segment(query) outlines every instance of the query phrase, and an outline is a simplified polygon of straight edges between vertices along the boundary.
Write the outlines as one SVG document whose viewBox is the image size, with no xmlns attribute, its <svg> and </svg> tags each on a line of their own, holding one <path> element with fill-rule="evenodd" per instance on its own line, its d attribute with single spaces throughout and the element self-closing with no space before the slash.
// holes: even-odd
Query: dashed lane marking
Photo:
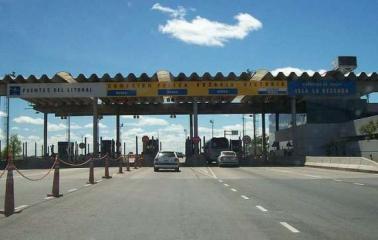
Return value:
<svg viewBox="0 0 378 240">
<path fill-rule="evenodd" d="M 336 179 L 332 179 L 337 182 L 342 182 L 344 180 Z"/>
<path fill-rule="evenodd" d="M 257 208 L 263 212 L 267 212 L 268 210 L 263 207 L 259 205 L 257 205 L 256 208 Z"/>
<path fill-rule="evenodd" d="M 73 188 L 71 189 L 70 189 L 67 191 L 68 193 L 73 192 L 79 190 L 77 188 Z"/>
<path fill-rule="evenodd" d="M 218 181 L 219 183 L 223 183 L 223 180 L 219 179 Z"/>
<path fill-rule="evenodd" d="M 366 184 L 360 183 L 353 183 L 353 184 L 361 186 L 364 186 Z"/>
<path fill-rule="evenodd" d="M 93 185 L 91 184 L 85 184 L 84 187 L 87 187 Z"/>
<path fill-rule="evenodd" d="M 98 183 L 104 181 L 102 180 L 97 180 L 96 182 Z"/>
<path fill-rule="evenodd" d="M 208 167 L 208 169 L 212 176 L 216 179 L 218 178 L 210 167 Z"/>
<path fill-rule="evenodd" d="M 294 233 L 298 233 L 301 232 L 286 222 L 280 222 L 280 224 L 289 230 Z"/>
<path fill-rule="evenodd" d="M 16 206 L 15 210 L 18 211 L 22 210 L 28 207 L 30 205 L 22 205 L 17 207 Z"/>
<path fill-rule="evenodd" d="M 229 184 L 224 183 L 224 186 L 229 187 Z"/>
<path fill-rule="evenodd" d="M 229 189 L 234 192 L 236 192 L 238 191 L 234 188 Z"/>
<path fill-rule="evenodd" d="M 250 198 L 244 195 L 241 195 L 242 198 L 246 200 L 247 200 L 249 199 Z"/>
<path fill-rule="evenodd" d="M 54 198 L 56 197 L 51 196 L 43 198 L 46 200 L 56 199 Z"/>
</svg>

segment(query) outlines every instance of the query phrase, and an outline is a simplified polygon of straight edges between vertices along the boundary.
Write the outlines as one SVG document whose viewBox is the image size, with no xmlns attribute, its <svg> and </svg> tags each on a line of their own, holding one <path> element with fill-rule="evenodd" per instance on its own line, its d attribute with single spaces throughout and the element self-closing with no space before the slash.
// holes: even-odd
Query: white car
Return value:
<svg viewBox="0 0 378 240">
<path fill-rule="evenodd" d="M 162 152 L 158 152 L 154 160 L 154 171 L 156 172 L 160 169 L 173 169 L 178 172 L 179 172 L 179 159 L 174 151 L 162 151 Z"/>
<path fill-rule="evenodd" d="M 222 151 L 218 157 L 218 166 L 221 167 L 226 165 L 239 166 L 239 161 L 237 156 L 235 152 L 233 151 Z"/>
</svg>

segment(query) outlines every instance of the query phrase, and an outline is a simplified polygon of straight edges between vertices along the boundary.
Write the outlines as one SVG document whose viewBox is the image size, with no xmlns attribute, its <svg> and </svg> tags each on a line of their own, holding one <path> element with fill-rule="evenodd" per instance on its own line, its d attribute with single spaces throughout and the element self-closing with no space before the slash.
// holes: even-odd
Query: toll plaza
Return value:
<svg viewBox="0 0 378 240">
<path fill-rule="evenodd" d="M 205 146 L 205 139 L 198 135 L 198 114 L 249 114 L 258 113 L 262 114 L 262 158 L 264 162 L 268 160 L 267 138 L 265 118 L 265 114 L 271 114 L 275 116 L 275 123 L 279 122 L 280 114 L 290 114 L 292 126 L 290 131 L 292 152 L 295 156 L 298 143 L 296 138 L 297 124 L 297 114 L 306 113 L 311 121 L 341 121 L 340 119 L 332 120 L 335 116 L 339 118 L 357 118 L 361 116 L 369 116 L 377 113 L 376 108 L 361 100 L 361 96 L 378 91 L 378 73 L 366 74 L 344 73 L 334 70 L 321 74 L 317 72 L 312 75 L 305 73 L 298 75 L 294 73 L 287 75 L 279 73 L 274 76 L 269 72 L 244 72 L 238 75 L 231 73 L 226 75 L 219 73 L 213 75 L 206 73 L 200 76 L 196 73 L 188 75 L 181 73 L 176 76 L 167 71 L 160 71 L 150 76 L 144 73 L 138 77 L 133 74 L 125 76 L 121 74 L 98 76 L 94 74 L 87 76 L 81 74 L 75 77 L 66 72 L 60 72 L 51 77 L 44 75 L 37 77 L 33 75 L 27 77 L 21 76 L 6 76 L 0 83 L 0 95 L 11 98 L 20 98 L 30 103 L 35 110 L 44 114 L 44 146 L 47 146 L 47 117 L 49 113 L 57 117 L 78 116 L 93 116 L 93 155 L 98 156 L 100 152 L 121 154 L 120 123 L 120 115 L 187 115 L 190 121 L 190 133 L 186 143 L 186 163 L 190 165 L 199 165 L 205 162 L 201 157 L 201 147 Z M 102 116 L 116 116 L 116 142 L 99 142 L 98 125 Z M 142 139 L 145 164 L 151 163 L 153 157 L 159 149 L 159 139 Z M 309 110 L 314 107 L 324 104 L 334 106 L 327 110 L 331 112 L 330 119 L 318 112 Z M 240 148 L 245 143 L 234 142 L 235 148 Z M 44 155 L 48 156 L 48 149 L 44 147 Z M 275 130 L 279 131 L 279 124 L 276 124 Z M 243 142 L 252 140 L 247 138 Z"/>
</svg>

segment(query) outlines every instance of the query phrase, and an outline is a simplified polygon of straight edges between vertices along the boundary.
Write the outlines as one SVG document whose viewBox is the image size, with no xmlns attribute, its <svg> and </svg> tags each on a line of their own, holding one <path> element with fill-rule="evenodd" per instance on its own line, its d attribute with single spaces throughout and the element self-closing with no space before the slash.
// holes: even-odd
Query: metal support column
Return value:
<svg viewBox="0 0 378 240">
<path fill-rule="evenodd" d="M 267 160 L 267 150 L 266 146 L 267 144 L 266 139 L 266 135 L 265 118 L 265 112 L 264 112 L 265 110 L 263 109 L 263 113 L 261 114 L 262 116 L 262 143 L 263 157 L 263 161 L 266 162 Z"/>
<path fill-rule="evenodd" d="M 191 114 L 189 115 L 190 121 L 190 139 L 194 138 L 193 137 L 193 115 Z"/>
<path fill-rule="evenodd" d="M 94 98 L 93 101 L 93 152 L 95 157 L 98 157 L 99 151 L 98 134 L 98 98 Z"/>
<path fill-rule="evenodd" d="M 254 153 L 254 157 L 256 157 L 257 153 L 257 146 L 256 131 L 256 114 L 253 114 L 253 137 Z"/>
<path fill-rule="evenodd" d="M 297 147 L 296 141 L 297 143 L 296 134 L 296 130 L 297 126 L 296 119 L 296 99 L 297 98 L 293 97 L 291 99 L 291 114 L 292 132 L 292 153 L 294 156 L 296 152 L 295 150 L 296 145 Z"/>
<path fill-rule="evenodd" d="M 120 134 L 120 116 L 118 113 L 116 116 L 116 148 L 117 158 L 120 154 L 121 156 L 121 149 L 120 151 L 121 147 Z"/>
<path fill-rule="evenodd" d="M 47 140 L 48 134 L 47 136 L 48 132 L 47 133 L 48 125 L 48 114 L 46 113 L 44 113 L 44 134 L 43 139 L 44 143 L 43 147 L 44 146 L 43 150 L 44 150 L 43 154 L 44 158 L 47 158 L 48 154 L 48 149 Z"/>
<path fill-rule="evenodd" d="M 193 137 L 199 138 L 198 137 L 198 106 L 197 102 L 193 102 Z M 199 146 L 198 142 L 194 144 L 194 154 L 196 154 L 196 156 L 199 152 Z"/>
<path fill-rule="evenodd" d="M 279 113 L 276 113 L 275 116 L 275 131 L 279 131 Z"/>
</svg>

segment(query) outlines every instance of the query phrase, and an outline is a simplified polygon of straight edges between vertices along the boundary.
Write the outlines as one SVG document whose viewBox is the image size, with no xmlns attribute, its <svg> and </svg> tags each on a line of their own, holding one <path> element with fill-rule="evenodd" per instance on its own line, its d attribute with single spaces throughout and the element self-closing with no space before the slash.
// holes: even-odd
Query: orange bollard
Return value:
<svg viewBox="0 0 378 240">
<path fill-rule="evenodd" d="M 21 212 L 21 210 L 17 209 L 15 209 L 14 204 L 15 206 L 14 199 L 14 186 L 13 171 L 15 168 L 15 167 L 12 161 L 6 166 L 7 172 L 6 187 L 4 203 L 4 209 L 2 210 L 0 210 L 0 213 L 5 215 L 7 217 L 12 215 L 12 214 Z"/>
<path fill-rule="evenodd" d="M 52 192 L 51 194 L 47 194 L 48 197 L 53 197 L 57 198 L 63 196 L 63 194 L 60 194 L 59 188 L 60 182 L 60 173 L 59 171 L 60 167 L 60 163 L 57 157 L 55 155 L 55 160 L 56 162 L 54 170 L 54 176 L 53 181 Z"/>
<path fill-rule="evenodd" d="M 126 171 L 130 171 L 130 163 L 128 158 L 127 157 L 126 167 Z"/>
<path fill-rule="evenodd" d="M 137 169 L 138 162 L 138 158 L 139 157 L 135 156 L 134 165 L 134 169 Z"/>
<path fill-rule="evenodd" d="M 105 159 L 105 176 L 101 177 L 107 179 L 109 179 L 113 177 L 109 175 L 109 160 L 107 156 Z"/>
<path fill-rule="evenodd" d="M 89 163 L 89 179 L 87 183 L 88 184 L 96 184 L 96 182 L 94 180 L 94 166 L 93 159 L 92 157 Z"/>
<path fill-rule="evenodd" d="M 118 173 L 121 174 L 123 174 L 123 157 L 120 157 L 119 160 L 119 169 Z"/>
</svg>

